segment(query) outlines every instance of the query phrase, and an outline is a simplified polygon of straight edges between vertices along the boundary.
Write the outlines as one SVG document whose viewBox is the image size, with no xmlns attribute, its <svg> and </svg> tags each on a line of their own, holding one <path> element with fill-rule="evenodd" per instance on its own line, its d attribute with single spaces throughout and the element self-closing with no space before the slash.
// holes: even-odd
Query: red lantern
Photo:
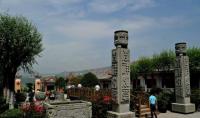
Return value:
<svg viewBox="0 0 200 118">
<path fill-rule="evenodd" d="M 38 80 L 37 84 L 39 85 L 40 83 Z"/>
<path fill-rule="evenodd" d="M 18 81 L 15 83 L 18 85 L 20 85 L 20 82 Z"/>
</svg>

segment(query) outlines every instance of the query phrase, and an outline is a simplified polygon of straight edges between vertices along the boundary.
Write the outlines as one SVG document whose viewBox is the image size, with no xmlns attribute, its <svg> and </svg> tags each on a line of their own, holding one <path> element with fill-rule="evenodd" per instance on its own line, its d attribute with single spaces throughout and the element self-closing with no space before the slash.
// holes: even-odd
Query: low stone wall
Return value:
<svg viewBox="0 0 200 118">
<path fill-rule="evenodd" d="M 79 101 L 58 101 L 47 103 L 46 101 L 44 104 L 45 108 L 47 109 L 46 114 L 46 118 L 91 118 L 92 116 L 92 104 L 89 102 L 83 101 L 77 100 Z"/>
</svg>

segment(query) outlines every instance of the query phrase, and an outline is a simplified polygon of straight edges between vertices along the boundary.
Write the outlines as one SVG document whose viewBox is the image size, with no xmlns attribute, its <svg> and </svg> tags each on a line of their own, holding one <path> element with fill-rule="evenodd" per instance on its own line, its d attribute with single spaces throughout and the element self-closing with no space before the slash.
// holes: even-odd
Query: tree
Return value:
<svg viewBox="0 0 200 118">
<path fill-rule="evenodd" d="M 70 80 L 71 85 L 73 85 L 78 86 L 76 85 L 80 84 L 81 79 L 80 75 L 79 77 L 77 76 L 73 76 Z"/>
<path fill-rule="evenodd" d="M 175 57 L 175 53 L 171 50 L 166 50 L 164 51 L 163 51 L 157 56 L 154 55 L 153 57 L 154 69 L 158 69 L 160 71 L 169 71 L 174 68 Z"/>
<path fill-rule="evenodd" d="M 138 75 L 143 75 L 146 80 L 146 78 L 147 74 L 151 73 L 153 70 L 152 59 L 147 57 L 142 57 L 140 58 L 132 64 L 131 63 L 130 69 L 131 67 L 131 78 L 133 78 L 137 79 Z"/>
<path fill-rule="evenodd" d="M 133 62 L 130 66 L 131 73 L 130 71 L 131 80 L 136 79 L 137 79 L 138 75 L 139 75 L 139 71 L 138 62 L 137 61 Z"/>
<path fill-rule="evenodd" d="M 147 74 L 148 74 L 152 72 L 153 71 L 152 60 L 149 58 L 145 57 L 141 57 L 137 62 L 138 65 L 136 66 L 139 73 L 143 75 L 146 80 Z"/>
<path fill-rule="evenodd" d="M 19 68 L 21 68 L 25 70 L 30 72 L 32 65 L 37 62 L 36 61 L 35 59 L 43 49 L 42 46 L 42 37 L 35 26 L 24 17 L 22 16 L 11 16 L 7 14 L 0 14 L 0 62 L 3 78 L 4 90 L 7 90 L 7 99 L 10 103 L 10 108 L 13 108 L 13 101 L 14 83 L 15 75 Z"/>
<path fill-rule="evenodd" d="M 32 92 L 33 87 L 33 83 L 26 83 L 27 89 L 28 87 L 28 92 Z"/>
<path fill-rule="evenodd" d="M 173 51 L 169 50 L 165 50 L 158 54 L 154 54 L 153 57 L 142 57 L 140 58 L 131 65 L 131 78 L 136 78 L 136 80 L 138 76 L 141 75 L 145 78 L 143 79 L 147 79 L 147 75 L 151 75 L 153 79 L 153 75 L 152 72 L 154 71 L 158 71 L 162 73 L 163 79 L 164 77 L 166 72 L 170 72 L 172 68 L 173 69 L 174 68 L 175 54 Z"/>
<path fill-rule="evenodd" d="M 95 85 L 100 84 L 98 82 L 98 78 L 96 77 L 97 76 L 90 72 L 88 73 L 86 73 L 81 80 L 81 85 L 82 83 L 83 87 L 92 87 L 90 88 L 95 87 Z"/>
<path fill-rule="evenodd" d="M 190 76 L 191 80 L 190 78 L 191 85 L 194 84 L 192 85 L 196 85 L 198 86 L 193 86 L 195 89 L 195 87 L 197 88 L 200 86 L 195 83 L 199 83 L 200 81 L 198 78 L 199 78 L 200 68 L 200 48 L 196 47 L 192 47 L 194 48 L 188 48 L 187 50 L 187 54 L 189 57 L 189 64 L 190 72 Z"/>
<path fill-rule="evenodd" d="M 58 79 L 57 77 L 55 84 L 58 89 L 65 88 L 66 83 L 65 85 L 66 82 L 63 77 L 59 77 Z"/>
<path fill-rule="evenodd" d="M 72 73 L 69 73 L 68 78 L 67 76 L 67 81 L 68 85 L 73 85 L 77 86 L 79 83 L 80 85 L 80 83 L 82 76 L 78 76 Z"/>
<path fill-rule="evenodd" d="M 196 73 L 200 72 L 200 48 L 196 47 L 192 47 L 194 48 L 188 48 L 187 50 L 187 54 L 189 58 L 189 62 L 190 70 L 191 73 Z"/>
<path fill-rule="evenodd" d="M 142 57 L 140 58 L 132 64 L 130 68 L 131 68 L 131 76 L 132 80 L 134 78 L 136 79 L 135 83 L 136 81 L 136 87 L 137 85 L 137 79 L 139 75 L 143 76 L 146 82 L 147 76 L 147 75 L 152 73 L 153 69 L 152 63 L 152 59 L 147 57 Z"/>
<path fill-rule="evenodd" d="M 139 68 L 138 68 L 138 62 L 137 61 L 134 62 L 130 65 L 130 69 L 131 71 L 130 72 L 131 81 L 133 86 L 135 84 L 135 86 L 137 88 L 138 79 L 137 79 L 139 75 Z M 135 81 L 134 80 L 135 80 Z M 135 83 L 134 82 L 135 82 Z"/>
</svg>

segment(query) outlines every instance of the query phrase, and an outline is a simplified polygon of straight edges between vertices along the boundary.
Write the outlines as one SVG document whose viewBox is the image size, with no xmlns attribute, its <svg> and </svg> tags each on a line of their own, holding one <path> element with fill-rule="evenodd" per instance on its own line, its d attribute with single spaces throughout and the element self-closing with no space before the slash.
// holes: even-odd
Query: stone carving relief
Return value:
<svg viewBox="0 0 200 118">
<path fill-rule="evenodd" d="M 183 57 L 183 62 L 184 66 L 183 67 L 184 74 L 183 77 L 184 75 L 185 89 L 185 97 L 189 97 L 191 93 L 190 88 L 190 80 L 189 67 L 189 58 L 186 56 Z"/>
<path fill-rule="evenodd" d="M 182 56 L 178 56 L 176 57 L 175 68 L 175 89 L 176 89 L 175 91 L 177 96 L 184 97 L 189 97 L 190 95 L 190 82 L 189 67 L 189 60 L 188 56 L 186 56 L 180 55 Z"/>
</svg>

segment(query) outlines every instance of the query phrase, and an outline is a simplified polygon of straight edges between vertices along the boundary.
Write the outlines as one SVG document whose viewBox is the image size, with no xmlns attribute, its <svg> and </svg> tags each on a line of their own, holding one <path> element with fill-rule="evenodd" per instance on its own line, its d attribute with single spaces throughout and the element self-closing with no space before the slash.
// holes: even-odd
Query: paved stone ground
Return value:
<svg viewBox="0 0 200 118">
<path fill-rule="evenodd" d="M 162 113 L 158 114 L 158 118 L 200 118 L 200 112 L 196 112 L 189 114 L 184 114 L 176 113 L 168 111 L 166 112 L 168 113 Z"/>
</svg>

